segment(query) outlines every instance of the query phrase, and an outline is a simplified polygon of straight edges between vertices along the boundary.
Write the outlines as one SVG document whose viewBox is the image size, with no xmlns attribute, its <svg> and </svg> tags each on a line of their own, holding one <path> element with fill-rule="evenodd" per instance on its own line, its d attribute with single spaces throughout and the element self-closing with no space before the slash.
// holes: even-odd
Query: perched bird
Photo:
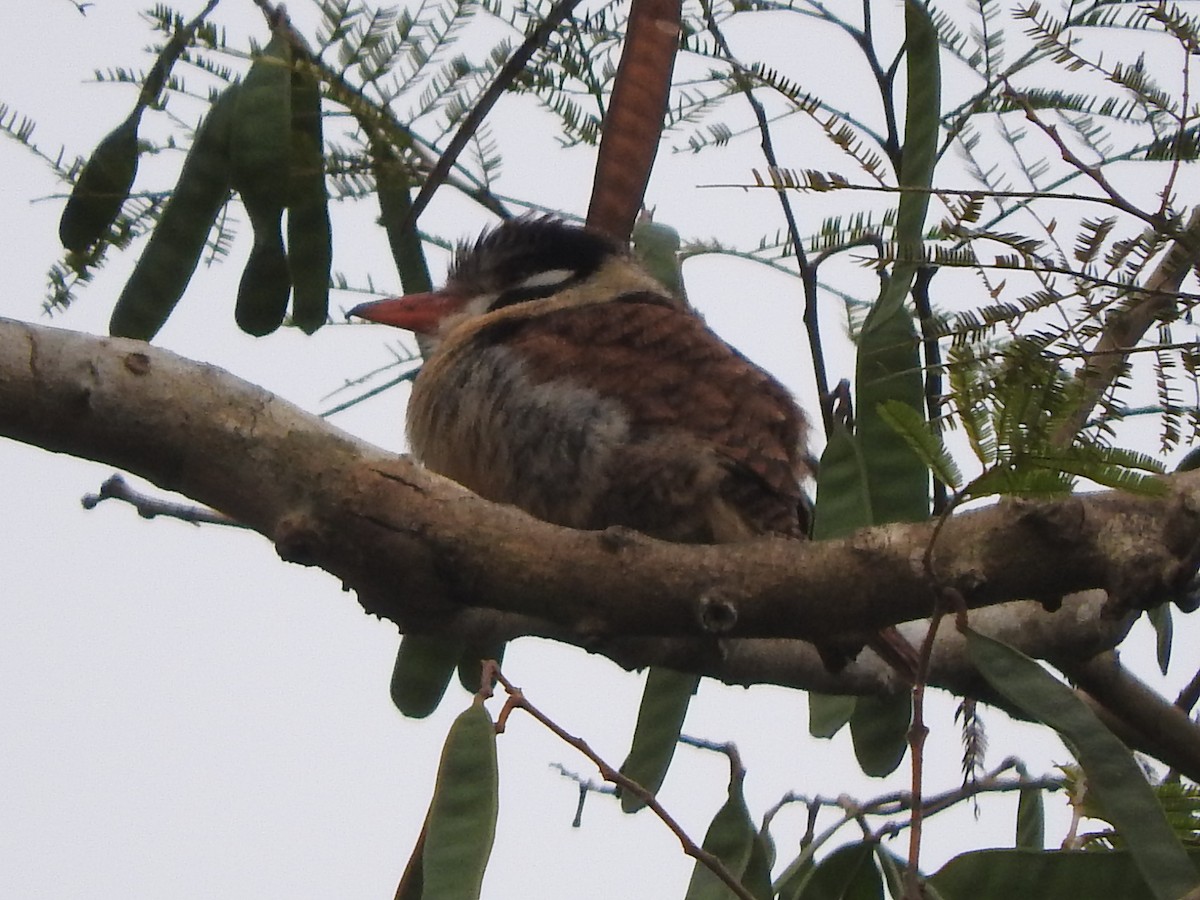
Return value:
<svg viewBox="0 0 1200 900">
<path fill-rule="evenodd" d="M 624 525 L 665 540 L 704 543 L 733 542 L 767 534 L 804 538 L 807 530 L 807 502 L 800 482 L 811 474 L 807 443 L 808 421 L 785 388 L 714 334 L 684 301 L 672 295 L 638 265 L 626 248 L 602 234 L 548 217 L 522 217 L 503 223 L 457 253 L 441 290 L 359 305 L 349 314 L 424 334 L 430 353 L 412 388 L 407 430 L 413 453 L 429 467 L 490 500 L 515 505 L 543 520 L 582 530 Z"/>
<path fill-rule="evenodd" d="M 522 217 L 505 222 L 459 250 L 440 290 L 359 305 L 349 315 L 407 329 L 424 336 L 428 359 L 412 385 L 407 432 L 413 452 L 425 465 L 492 501 L 512 504 L 543 520 L 581 530 L 623 525 L 663 540 L 698 543 L 739 542 L 768 534 L 804 540 L 808 530 L 808 503 L 801 485 L 814 472 L 807 448 L 808 420 L 785 388 L 711 331 L 695 311 L 648 274 L 625 247 L 602 234 L 549 217 Z M 845 650 L 824 648 L 827 664 L 846 661 Z"/>
</svg>

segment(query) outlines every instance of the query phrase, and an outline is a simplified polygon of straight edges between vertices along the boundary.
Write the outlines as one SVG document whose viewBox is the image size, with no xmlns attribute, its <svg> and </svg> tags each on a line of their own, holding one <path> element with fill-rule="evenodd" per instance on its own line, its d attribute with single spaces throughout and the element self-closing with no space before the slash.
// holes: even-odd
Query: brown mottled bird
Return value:
<svg viewBox="0 0 1200 900">
<path fill-rule="evenodd" d="M 807 420 L 784 387 L 715 335 L 697 314 L 643 270 L 624 247 L 596 232 L 554 219 L 522 217 L 504 223 L 458 251 L 444 287 L 437 291 L 360 305 L 351 315 L 412 330 L 430 339 L 431 353 L 413 385 L 407 424 L 411 448 L 425 465 L 492 501 L 512 504 L 545 521 L 585 530 L 624 525 L 665 540 L 707 543 L 743 540 L 765 534 L 805 537 L 807 504 L 799 483 L 810 474 L 806 445 Z"/>
<path fill-rule="evenodd" d="M 505 222 L 459 250 L 441 290 L 360 305 L 350 315 L 411 330 L 427 338 L 431 352 L 414 382 L 407 419 L 411 450 L 425 465 L 492 501 L 512 504 L 543 520 L 582 530 L 624 525 L 664 540 L 700 543 L 737 542 L 764 535 L 806 538 L 808 514 L 800 482 L 811 474 L 806 417 L 783 386 L 714 334 L 695 311 L 650 276 L 623 246 L 602 234 L 549 217 L 523 217 Z"/>
</svg>

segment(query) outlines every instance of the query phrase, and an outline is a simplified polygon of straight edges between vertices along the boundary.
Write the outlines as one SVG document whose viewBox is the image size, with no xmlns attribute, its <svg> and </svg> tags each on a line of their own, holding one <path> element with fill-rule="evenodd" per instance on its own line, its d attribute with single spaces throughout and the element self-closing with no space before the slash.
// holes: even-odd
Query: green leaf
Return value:
<svg viewBox="0 0 1200 900">
<path fill-rule="evenodd" d="M 1019 849 L 1043 850 L 1044 846 L 1044 816 L 1043 793 L 1040 788 L 1028 788 L 1018 791 L 1018 804 L 1015 839 L 1015 846 Z"/>
<path fill-rule="evenodd" d="M 796 900 L 884 900 L 882 879 L 874 859 L 876 843 L 864 841 L 843 846 L 835 850 L 817 864 L 797 894 L 791 895 Z"/>
<path fill-rule="evenodd" d="M 1147 887 L 1131 854 L 1124 851 L 1099 852 L 1077 851 L 1038 851 L 1022 849 L 990 849 L 965 853 L 952 859 L 927 881 L 946 900 L 1062 900 L 1066 898 L 1111 898 L 1115 900 L 1155 900 L 1158 896 Z M 1200 853 L 1188 854 L 1194 863 L 1200 858 Z"/>
<path fill-rule="evenodd" d="M 843 695 L 827 695 L 809 692 L 808 696 L 809 724 L 809 733 L 814 737 L 828 739 L 833 737 L 850 721 L 856 707 L 858 697 Z"/>
<path fill-rule="evenodd" d="M 1165 603 L 1147 610 L 1147 617 L 1156 632 L 1156 657 L 1161 673 L 1165 676 L 1168 670 L 1171 654 L 1173 634 L 1173 621 L 1171 608 Z"/>
<path fill-rule="evenodd" d="M 456 640 L 425 635 L 411 634 L 402 637 L 391 678 L 390 693 L 394 704 L 406 717 L 423 718 L 431 714 L 439 705 L 464 649 L 463 644 Z"/>
<path fill-rule="evenodd" d="M 894 771 L 900 764 L 908 748 L 908 731 L 910 726 L 912 709 L 911 698 L 906 692 L 886 697 L 863 696 L 859 698 L 850 721 L 851 734 L 856 757 L 864 773 L 874 777 L 883 777 Z"/>
<path fill-rule="evenodd" d="M 711 821 L 702 844 L 703 848 L 718 858 L 736 879 L 741 880 L 751 861 L 758 835 L 744 800 L 741 773 L 737 773 L 731 780 L 727 799 Z M 733 893 L 708 867 L 697 861 L 694 866 L 685 900 L 724 900 L 734 897 Z"/>
<path fill-rule="evenodd" d="M 422 856 L 423 896 L 440 900 L 475 900 L 480 897 L 483 878 L 495 835 L 498 807 L 498 773 L 495 730 L 491 718 L 478 696 L 470 707 L 458 716 L 452 725 L 444 745 L 429 813 L 424 850 Z"/>
<path fill-rule="evenodd" d="M 1032 717 L 1056 730 L 1071 747 L 1086 775 L 1088 785 L 1106 811 L 1106 817 L 1120 833 L 1156 900 L 1176 900 L 1200 883 L 1200 879 L 1171 828 L 1154 793 L 1128 749 L 1098 720 L 1093 712 L 1066 686 L 1047 673 L 1035 662 L 1007 645 L 967 629 L 968 650 L 976 667 L 993 687 Z M 1072 896 L 1087 896 L 1075 891 Z"/>
<path fill-rule="evenodd" d="M 923 4 L 909 0 L 905 4 L 907 82 L 908 88 L 905 136 L 899 181 L 904 191 L 899 202 L 896 230 L 898 257 L 884 291 L 866 318 L 859 339 L 856 374 L 857 436 L 864 454 L 871 507 L 876 522 L 921 521 L 929 514 L 929 485 L 927 468 L 907 442 L 880 417 L 879 408 L 891 400 L 922 411 L 924 395 L 919 341 L 913 317 L 904 304 L 922 256 L 922 236 L 936 156 L 940 117 L 940 83 L 939 50 L 936 32 Z"/>
<path fill-rule="evenodd" d="M 871 311 L 859 339 L 856 381 L 857 403 L 857 443 L 862 450 L 871 509 L 875 523 L 924 520 L 929 514 L 929 471 L 905 439 L 880 416 L 880 408 L 892 401 L 918 410 L 922 408 L 924 397 L 917 333 L 911 316 L 901 304 L 887 309 L 882 298 Z"/>
<path fill-rule="evenodd" d="M 815 868 L 815 860 L 809 852 L 807 846 L 784 870 L 774 884 L 776 895 L 780 900 L 791 900 L 799 896 L 812 872 Z"/>
<path fill-rule="evenodd" d="M 820 462 L 817 480 L 813 533 L 814 540 L 825 540 L 844 536 L 874 523 L 866 479 L 866 465 L 856 439 L 842 423 L 835 422 Z"/>
<path fill-rule="evenodd" d="M 979 462 L 986 467 L 993 465 L 997 458 L 997 441 L 987 402 L 987 379 L 984 374 L 982 360 L 976 355 L 975 348 L 969 344 L 961 347 L 951 348 L 947 376 L 958 417 L 975 455 Z"/>
<path fill-rule="evenodd" d="M 956 490 L 962 485 L 962 474 L 943 443 L 940 436 L 932 430 L 922 414 L 917 409 L 895 400 L 887 400 L 879 407 L 878 411 L 882 419 L 906 440 L 911 448 L 940 481 L 952 490 Z"/>
<path fill-rule="evenodd" d="M 656 794 L 664 779 L 674 753 L 690 701 L 699 683 L 699 676 L 657 667 L 649 670 L 638 714 L 631 748 L 620 770 L 622 774 L 644 787 L 652 794 Z M 637 812 L 644 805 L 639 797 L 629 793 L 622 793 L 620 798 L 622 810 L 627 813 Z"/>
<path fill-rule="evenodd" d="M 775 861 L 775 845 L 768 831 L 765 827 L 756 834 L 750 858 L 746 866 L 741 880 L 743 885 L 757 900 L 773 900 L 775 895 L 772 888 L 771 871 Z"/>
</svg>

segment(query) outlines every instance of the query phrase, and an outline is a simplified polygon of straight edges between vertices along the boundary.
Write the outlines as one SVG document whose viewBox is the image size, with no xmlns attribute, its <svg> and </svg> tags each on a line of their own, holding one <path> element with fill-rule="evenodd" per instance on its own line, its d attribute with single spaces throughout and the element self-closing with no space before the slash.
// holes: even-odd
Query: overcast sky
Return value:
<svg viewBox="0 0 1200 900">
<path fill-rule="evenodd" d="M 445 729 L 469 697 L 454 687 L 438 713 L 422 722 L 406 721 L 393 709 L 386 690 L 397 640 L 394 625 L 369 618 L 331 575 L 280 562 L 268 541 L 252 533 L 143 519 L 115 502 L 86 513 L 78 501 L 111 474 L 111 469 L 3 442 L 3 620 L 0 647 L 0 896 L 30 898 L 390 897 L 420 827 Z M 591 777 L 587 762 L 518 714 L 499 743 L 502 793 L 499 833 L 484 895 L 491 898 L 681 897 L 691 868 L 672 836 L 649 813 L 623 817 L 609 799 L 592 797 L 581 829 L 571 829 L 577 791 L 550 767 L 554 762 Z M 99 0 L 83 17 L 65 0 L 7 5 L 0 16 L 8 50 L 0 57 L 0 101 L 39 122 L 35 138 L 47 153 L 85 154 L 130 109 L 134 89 L 91 84 L 94 68 L 149 66 L 141 49 L 153 40 L 131 1 Z M 372 327 L 328 327 L 311 339 L 289 331 L 255 341 L 236 332 L 231 302 L 247 242 L 241 241 L 230 264 L 201 273 L 157 343 L 197 360 L 219 364 L 316 412 L 339 383 L 385 362 L 397 335 Z M 807 739 L 805 696 L 775 688 L 731 689 L 705 681 L 685 730 L 713 740 L 737 742 L 749 771 L 746 790 L 756 816 L 787 791 L 864 798 L 907 787 L 907 766 L 881 782 L 857 774 L 846 733 L 827 743 Z M 617 764 L 626 752 L 641 680 L 580 651 L 526 639 L 510 650 L 504 669 L 537 705 Z M 688 266 L 689 286 L 714 327 L 788 382 L 801 398 L 809 397 L 796 287 L 744 264 L 702 260 Z M 10 140 L 0 142 L 6 283 L 3 315 L 41 322 L 45 271 L 58 255 L 56 232 L 62 189 L 44 164 Z M 758 195 L 695 189 L 699 181 L 745 180 L 751 141 L 677 177 L 657 176 L 648 198 L 662 219 L 697 237 L 716 235 L 747 242 L 776 227 L 773 201 Z M 585 210 L 590 162 L 586 151 L 548 159 L 554 136 L 504 143 L 547 120 L 509 116 L 495 127 L 509 156 L 502 188 L 578 214 Z M 726 794 L 726 759 L 684 748 L 661 796 L 697 841 Z M 398 287 L 372 204 L 337 211 L 336 267 L 357 282 Z M 1016 799 L 985 800 L 978 822 L 968 806 L 930 823 L 925 858 L 931 868 L 963 848 L 1011 842 Z M 1055 739 L 989 711 L 990 764 L 1020 753 L 1036 775 L 1069 758 Z M 114 261 L 54 325 L 101 334 L 133 256 Z M 405 392 L 399 389 L 334 419 L 340 427 L 400 452 Z M 929 790 L 958 784 L 959 741 L 951 697 L 932 703 Z M 440 197 L 428 220 L 446 235 L 473 235 L 489 218 L 462 200 Z M 227 0 L 217 9 L 236 46 L 247 28 L 262 42 L 265 33 L 250 2 Z M 804 829 L 799 806 L 780 817 L 780 858 Z M 1053 799 L 1049 840 L 1060 838 L 1066 814 Z M 147 177 L 166 184 L 168 160 L 147 165 Z M 194 122 L 200 105 L 172 102 L 175 114 Z M 304 28 L 312 21 L 307 4 L 291 10 Z M 1170 688 L 1187 677 L 1189 660 L 1181 658 Z M 728 302 L 754 273 L 753 294 Z M 835 370 L 851 364 L 843 346 L 833 354 Z M 1128 655 L 1147 655 L 1144 632 Z M 336 294 L 334 303 L 347 307 L 361 298 Z"/>
</svg>

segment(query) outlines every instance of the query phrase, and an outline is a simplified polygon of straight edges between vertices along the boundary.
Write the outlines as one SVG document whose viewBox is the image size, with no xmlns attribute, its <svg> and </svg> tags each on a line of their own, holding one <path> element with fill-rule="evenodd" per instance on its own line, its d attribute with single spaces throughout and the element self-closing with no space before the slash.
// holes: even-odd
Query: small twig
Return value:
<svg viewBox="0 0 1200 900">
<path fill-rule="evenodd" d="M 86 509 L 93 509 L 102 501 L 110 499 L 121 500 L 134 506 L 140 516 L 147 519 L 162 516 L 196 524 L 215 524 L 239 528 L 248 528 L 249 526 L 211 508 L 169 501 L 143 494 L 131 488 L 120 474 L 114 474 L 102 484 L 97 494 L 88 494 L 81 498 L 81 504 Z"/>
<path fill-rule="evenodd" d="M 912 809 L 908 862 L 904 878 L 906 899 L 919 900 L 921 895 L 919 884 L 919 862 L 924 809 L 922 801 L 923 779 L 923 750 L 929 730 L 924 721 L 924 699 L 936 635 L 945 611 L 943 601 L 939 598 L 935 606 L 919 653 L 917 670 L 912 689 L 912 720 L 908 735 L 911 757 L 911 772 L 910 793 Z"/>
<path fill-rule="evenodd" d="M 568 17 L 581 0 L 558 0 L 539 24 L 497 73 L 490 85 L 475 102 L 417 194 L 402 229 L 416 221 L 460 155 L 502 94 L 525 67 L 535 52 L 546 43 L 562 21 Z"/>
<path fill-rule="evenodd" d="M 571 824 L 571 828 L 580 828 L 582 823 L 582 814 L 588 793 L 594 793 L 614 795 L 618 792 L 614 786 L 596 782 L 591 779 L 587 779 L 567 769 L 561 763 L 550 763 L 551 767 L 557 769 L 562 776 L 575 782 L 578 787 L 578 800 L 575 814 Z"/>
<path fill-rule="evenodd" d="M 833 419 L 828 377 L 821 338 L 817 292 L 817 268 L 808 261 L 794 213 L 785 191 L 781 187 L 777 193 L 801 279 L 805 296 L 805 306 L 802 317 L 807 334 L 824 429 L 827 439 L 832 433 Z M 708 29 L 731 67 L 735 81 L 753 111 L 761 138 L 761 146 L 768 165 L 774 168 L 778 165 L 770 130 L 769 119 L 761 102 L 755 97 L 752 84 L 735 58 L 714 16 L 711 2 L 704 2 L 703 11 Z"/>
<path fill-rule="evenodd" d="M 1124 198 L 1107 179 L 1100 165 L 1089 165 L 1069 148 L 1058 132 L 1056 127 L 1045 122 L 1040 118 L 1032 105 L 1022 93 L 1006 86 L 1004 93 L 1006 97 L 1021 106 L 1027 119 L 1046 135 L 1055 146 L 1064 161 L 1090 179 L 1102 192 L 1113 206 L 1145 222 L 1159 231 L 1164 223 L 1164 218 L 1160 215 L 1147 213 Z"/>
<path fill-rule="evenodd" d="M 521 709 L 565 742 L 587 757 L 597 768 L 604 780 L 617 786 L 621 791 L 633 794 L 655 813 L 680 842 L 683 851 L 706 867 L 730 889 L 739 900 L 756 900 L 753 896 L 729 871 L 720 859 L 695 843 L 647 789 L 624 775 L 601 758 L 584 740 L 569 733 L 527 700 L 522 691 L 506 679 L 494 661 L 485 661 L 484 668 L 508 692 L 505 704 L 496 720 L 497 733 L 505 728 L 508 716 L 513 709 Z"/>
</svg>

